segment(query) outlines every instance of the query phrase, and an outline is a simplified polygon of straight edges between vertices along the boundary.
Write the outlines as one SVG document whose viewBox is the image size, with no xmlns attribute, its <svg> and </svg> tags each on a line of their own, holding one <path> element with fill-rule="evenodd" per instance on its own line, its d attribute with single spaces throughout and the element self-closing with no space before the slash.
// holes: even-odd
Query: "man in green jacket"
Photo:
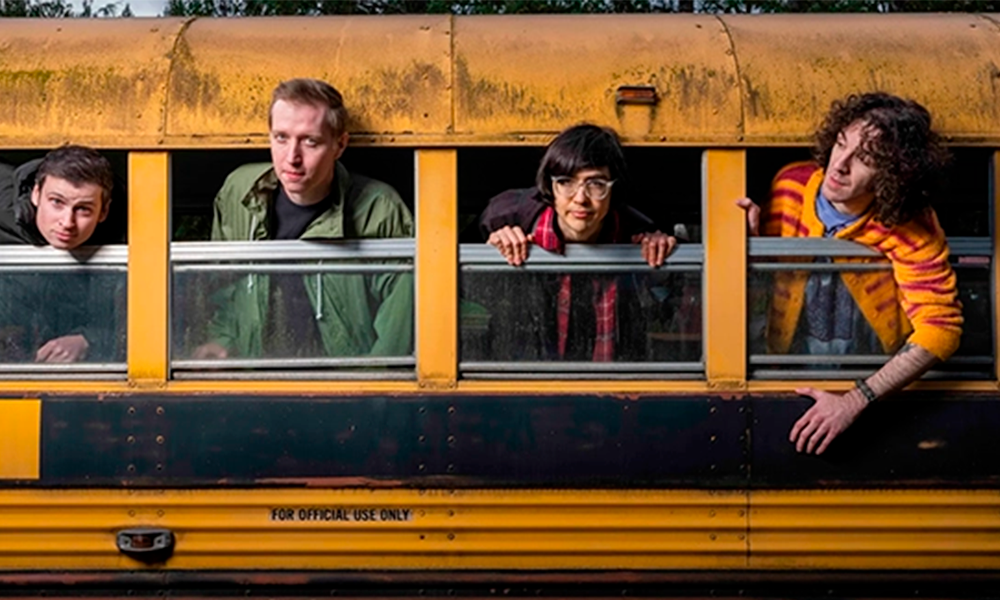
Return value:
<svg viewBox="0 0 1000 600">
<path fill-rule="evenodd" d="M 285 239 L 343 239 L 413 237 L 413 219 L 397 192 L 387 184 L 349 172 L 338 160 L 348 145 L 347 116 L 341 94 L 328 83 L 312 79 L 294 79 L 281 83 L 273 92 L 269 118 L 272 164 L 246 164 L 230 174 L 216 198 L 212 239 L 218 241 Z M 241 278 L 215 294 L 217 309 L 209 327 L 209 342 L 196 349 L 195 358 L 282 358 L 311 357 L 404 356 L 413 353 L 413 280 L 411 274 L 387 273 L 372 275 L 336 274 L 256 274 Z"/>
</svg>

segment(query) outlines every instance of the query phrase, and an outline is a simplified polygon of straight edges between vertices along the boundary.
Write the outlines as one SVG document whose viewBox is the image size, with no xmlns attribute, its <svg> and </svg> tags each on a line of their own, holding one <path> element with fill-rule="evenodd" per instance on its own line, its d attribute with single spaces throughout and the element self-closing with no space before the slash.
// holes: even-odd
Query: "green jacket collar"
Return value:
<svg viewBox="0 0 1000 600">
<path fill-rule="evenodd" d="M 351 175 L 339 160 L 335 164 L 334 186 L 337 191 L 337 196 L 331 208 L 315 219 L 307 228 L 300 239 L 337 238 L 345 238 L 344 223 L 344 203 L 351 185 Z M 279 183 L 272 164 L 263 163 L 249 191 L 243 198 L 242 202 L 249 212 L 257 216 L 258 232 L 262 227 L 262 235 L 254 235 L 252 239 L 267 239 L 270 235 L 268 217 Z"/>
</svg>

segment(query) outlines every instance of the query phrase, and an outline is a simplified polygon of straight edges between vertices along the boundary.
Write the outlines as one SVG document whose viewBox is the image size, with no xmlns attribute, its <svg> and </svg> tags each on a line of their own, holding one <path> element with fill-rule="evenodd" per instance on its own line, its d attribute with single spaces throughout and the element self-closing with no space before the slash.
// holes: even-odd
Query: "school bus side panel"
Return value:
<svg viewBox="0 0 1000 600">
<path fill-rule="evenodd" d="M 914 99 L 931 111 L 935 128 L 955 142 L 983 143 L 997 140 L 1000 121 L 1000 32 L 995 21 L 971 14 L 914 14 L 880 18 L 856 14 L 832 15 L 783 15 L 760 19 L 750 16 L 722 16 L 736 48 L 744 94 L 746 141 L 755 143 L 776 142 L 808 142 L 816 126 L 821 122 L 832 101 L 852 93 L 883 91 Z"/>
<path fill-rule="evenodd" d="M 141 27 L 132 19 L 18 19 L 0 19 L 0 138 L 7 147 L 54 147 L 68 142 L 103 145 L 153 145 L 163 133 L 166 107 L 164 103 L 172 47 L 183 26 L 183 19 L 167 18 L 144 22 Z"/>
<path fill-rule="evenodd" d="M 194 21 L 184 34 L 175 52 L 169 90 L 167 132 L 169 136 L 194 137 L 210 140 L 266 143 L 268 112 L 272 90 L 279 82 L 296 77 L 311 77 L 328 81 L 342 93 L 351 118 L 348 128 L 353 132 L 386 132 L 403 134 L 444 133 L 451 121 L 449 86 L 450 80 L 451 18 L 447 16 L 388 16 L 375 19 L 362 17 L 225 19 Z"/>
<path fill-rule="evenodd" d="M 613 24 L 597 15 L 570 16 L 543 15 L 529 19 L 510 17 L 465 17 L 456 19 L 455 44 L 455 133 L 519 140 L 516 135 L 557 131 L 582 120 L 615 127 L 628 139 L 677 142 L 697 140 L 702 143 L 734 143 L 741 128 L 737 73 L 726 33 L 718 20 L 711 16 L 635 15 L 616 17 Z M 619 86 L 647 86 L 655 89 L 659 101 L 652 105 L 617 105 L 616 94 Z"/>
</svg>

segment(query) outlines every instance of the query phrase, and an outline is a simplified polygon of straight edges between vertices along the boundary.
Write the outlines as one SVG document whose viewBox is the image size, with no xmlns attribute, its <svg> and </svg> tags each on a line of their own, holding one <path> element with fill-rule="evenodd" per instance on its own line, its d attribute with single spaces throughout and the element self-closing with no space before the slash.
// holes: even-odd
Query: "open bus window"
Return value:
<svg viewBox="0 0 1000 600">
<path fill-rule="evenodd" d="M 459 153 L 459 179 L 461 259 L 459 320 L 460 336 L 460 373 L 466 378 L 544 377 L 549 378 L 701 378 L 704 372 L 702 337 L 702 249 L 700 243 L 700 185 L 697 177 L 682 177 L 682 173 L 699 173 L 700 151 L 685 149 L 626 148 L 630 177 L 627 196 L 615 198 L 615 206 L 628 205 L 652 219 L 658 230 L 677 234 L 683 240 L 664 266 L 653 270 L 643 260 L 638 245 L 567 244 L 563 256 L 532 246 L 525 266 L 511 267 L 494 247 L 485 244 L 477 224 L 489 198 L 507 189 L 532 186 L 542 149 L 532 148 L 465 149 Z M 504 165 L 504 169 L 484 169 L 482 165 Z M 671 177 L 664 179 L 664 165 L 668 165 Z"/>
<path fill-rule="evenodd" d="M 72 253 L 54 249 L 19 246 L 6 246 L 0 261 L 0 362 L 0 378 L 58 378 L 123 379 L 125 375 L 127 249 L 121 245 L 100 247 L 83 247 Z"/>
<path fill-rule="evenodd" d="M 41 193 L 46 211 L 30 205 L 40 161 L 50 153 L 46 150 L 10 150 L 0 153 L 0 185 L 4 212 L 0 257 L 0 379 L 125 379 L 127 371 L 125 360 L 127 256 L 127 153 L 119 151 L 99 151 L 112 168 L 111 205 L 99 207 L 108 209 L 102 221 L 84 204 L 72 226 L 65 221 L 59 184 L 47 179 Z M 91 149 L 67 148 L 53 155 L 50 168 L 74 164 L 83 157 L 92 161 Z M 86 171 L 86 177 L 102 178 L 103 168 L 97 166 Z M 84 180 L 95 189 L 102 189 L 98 183 Z M 63 186 L 76 186 L 76 182 L 63 182 Z"/>
<path fill-rule="evenodd" d="M 853 243 L 826 238 L 761 238 L 751 239 L 748 287 L 748 336 L 751 376 L 760 379 L 851 379 L 872 374 L 904 343 L 912 329 L 888 260 L 874 250 Z M 949 199 L 934 206 L 941 224 L 948 236 L 951 265 L 956 275 L 958 296 L 964 321 L 960 346 L 950 359 L 935 366 L 925 378 L 982 379 L 994 376 L 991 276 L 992 243 L 989 236 L 988 168 L 991 152 L 975 149 L 958 149 L 945 197 Z M 751 151 L 748 164 L 759 170 L 775 170 L 796 151 Z M 766 198 L 766 181 L 751 178 L 747 185 L 757 197 Z"/>
<path fill-rule="evenodd" d="M 266 151 L 247 152 L 180 152 L 173 162 L 174 190 L 174 242 L 171 248 L 172 292 L 171 331 L 171 369 L 174 378 L 329 378 L 412 379 L 414 375 L 413 338 L 413 267 L 414 245 L 413 237 L 373 238 L 367 233 L 342 236 L 333 230 L 348 232 L 355 226 L 349 218 L 329 218 L 324 212 L 310 223 L 323 222 L 333 238 L 273 240 L 249 238 L 207 243 L 212 233 L 213 201 L 228 172 L 243 164 L 269 161 Z M 410 211 L 413 185 L 412 150 L 351 149 L 352 181 L 362 181 L 358 173 L 370 174 L 393 185 L 400 184 Z M 341 229 L 328 224 L 343 221 Z"/>
</svg>

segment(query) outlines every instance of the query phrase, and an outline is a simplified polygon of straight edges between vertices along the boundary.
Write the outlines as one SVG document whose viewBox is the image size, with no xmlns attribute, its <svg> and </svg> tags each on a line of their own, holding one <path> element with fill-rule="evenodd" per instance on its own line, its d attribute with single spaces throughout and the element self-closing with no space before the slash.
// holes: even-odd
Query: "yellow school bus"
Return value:
<svg viewBox="0 0 1000 600">
<path fill-rule="evenodd" d="M 308 594 L 497 595 L 976 594 L 1000 584 L 1000 476 L 995 233 L 998 197 L 992 179 L 1000 158 L 1000 16 L 971 14 L 925 15 L 790 15 L 410 16 L 234 19 L 0 20 L 0 161 L 15 164 L 67 142 L 103 150 L 127 182 L 127 244 L 72 255 L 44 248 L 2 247 L 0 281 L 98 274 L 119 310 L 118 353 L 105 360 L 58 366 L 5 358 L 0 366 L 0 589 L 4 595 Z M 796 387 L 846 391 L 857 373 L 872 373 L 886 357 L 863 355 L 825 367 L 804 356 L 770 357 L 758 348 L 762 281 L 789 256 L 865 254 L 859 247 L 750 239 L 736 197 L 763 198 L 778 167 L 807 155 L 813 132 L 834 99 L 876 89 L 910 97 L 927 106 L 955 156 L 949 192 L 937 208 L 951 245 L 966 317 L 960 353 L 905 391 L 872 407 L 822 457 L 796 454 L 787 431 L 809 404 Z M 291 77 L 319 77 L 341 89 L 352 116 L 346 164 L 395 186 L 416 216 L 413 239 L 336 242 L 208 242 L 213 199 L 227 173 L 241 163 L 268 160 L 267 108 L 274 85 Z M 411 273 L 415 300 L 413 353 L 405 356 L 198 361 L 191 350 L 203 341 L 213 291 L 263 272 L 381 272 Z M 566 126 L 585 121 L 615 127 L 626 145 L 637 206 L 686 238 L 661 270 L 648 269 L 635 246 L 571 249 L 561 258 L 537 252 L 518 271 L 482 242 L 474 223 L 490 195 L 531 184 L 541 148 Z M 522 319 L 509 281 L 577 271 L 631 273 L 652 282 L 644 287 L 644 340 L 631 361 L 600 364 L 535 360 L 497 345 Z"/>
</svg>

